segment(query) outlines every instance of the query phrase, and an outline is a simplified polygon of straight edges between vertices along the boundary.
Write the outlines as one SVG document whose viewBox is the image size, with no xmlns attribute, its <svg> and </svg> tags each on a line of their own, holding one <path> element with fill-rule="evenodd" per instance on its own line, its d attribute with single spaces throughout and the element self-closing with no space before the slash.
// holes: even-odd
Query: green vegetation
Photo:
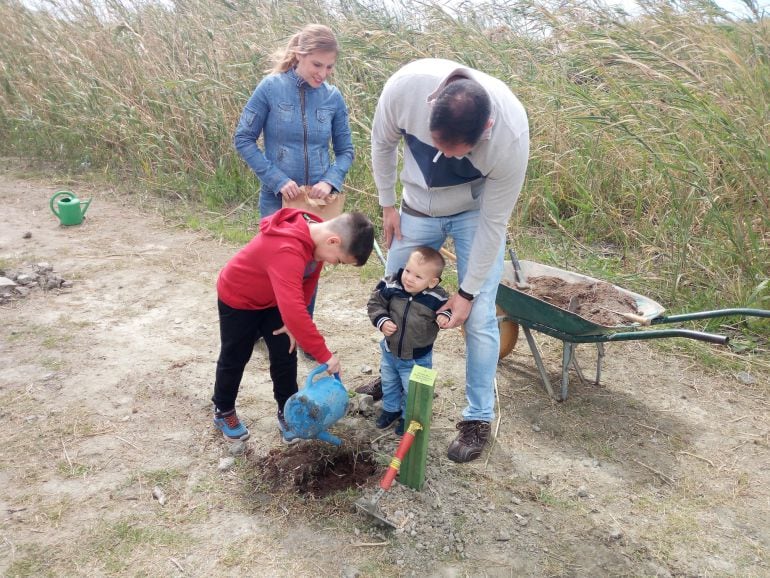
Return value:
<svg viewBox="0 0 770 578">
<path fill-rule="evenodd" d="M 324 22 L 336 31 L 344 49 L 333 80 L 347 97 L 358 157 L 348 179 L 348 205 L 380 219 L 370 168 L 368 140 L 374 108 L 383 83 L 401 65 L 417 57 L 451 57 L 496 76 L 511 87 L 527 108 L 531 125 L 531 158 L 527 180 L 510 227 L 522 256 L 591 274 L 648 295 L 675 312 L 738 306 L 769 309 L 770 175 L 770 29 L 766 16 L 737 20 L 706 1 L 644 3 L 643 15 L 632 18 L 617 9 L 592 8 L 584 4 L 494 1 L 472 3 L 450 15 L 438 2 L 418 2 L 401 9 L 373 0 L 312 0 L 302 3 L 232 0 L 188 0 L 180 4 L 46 1 L 47 11 L 34 11 L 14 0 L 0 4 L 2 80 L 0 84 L 0 153 L 55 160 L 75 172 L 87 169 L 202 209 L 187 219 L 188 226 L 209 228 L 223 237 L 241 241 L 253 234 L 258 184 L 232 147 L 232 133 L 242 107 L 269 64 L 269 55 L 305 22 Z M 762 321 L 740 327 L 766 341 L 770 323 Z"/>
</svg>

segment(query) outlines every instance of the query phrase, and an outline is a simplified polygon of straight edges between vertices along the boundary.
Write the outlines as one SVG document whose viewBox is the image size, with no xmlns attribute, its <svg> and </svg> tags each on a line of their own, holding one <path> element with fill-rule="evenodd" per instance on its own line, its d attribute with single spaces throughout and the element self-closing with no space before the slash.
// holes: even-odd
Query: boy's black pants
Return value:
<svg viewBox="0 0 770 578">
<path fill-rule="evenodd" d="M 241 310 L 232 308 L 218 299 L 221 347 L 216 369 L 216 380 L 212 400 L 218 410 L 225 412 L 234 408 L 244 370 L 252 354 L 255 342 L 260 337 L 264 338 L 269 352 L 270 368 L 274 397 L 281 411 L 287 399 L 298 390 L 297 383 L 297 356 L 296 349 L 289 354 L 290 341 L 287 334 L 273 335 L 273 331 L 284 325 L 277 307 L 261 310 Z"/>
</svg>

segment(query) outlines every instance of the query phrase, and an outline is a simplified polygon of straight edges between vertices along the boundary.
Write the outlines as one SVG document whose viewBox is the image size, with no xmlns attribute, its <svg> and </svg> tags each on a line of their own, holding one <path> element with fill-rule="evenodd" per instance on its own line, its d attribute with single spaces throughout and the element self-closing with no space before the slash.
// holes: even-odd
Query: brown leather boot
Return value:
<svg viewBox="0 0 770 578">
<path fill-rule="evenodd" d="M 355 392 L 360 394 L 371 395 L 374 401 L 380 400 L 383 396 L 381 379 L 378 376 L 377 378 L 366 384 L 359 387 L 355 389 Z"/>
<path fill-rule="evenodd" d="M 456 426 L 459 432 L 448 448 L 447 455 L 450 460 L 459 463 L 465 463 L 479 458 L 489 438 L 491 429 L 489 422 L 479 421 L 461 421 Z"/>
</svg>

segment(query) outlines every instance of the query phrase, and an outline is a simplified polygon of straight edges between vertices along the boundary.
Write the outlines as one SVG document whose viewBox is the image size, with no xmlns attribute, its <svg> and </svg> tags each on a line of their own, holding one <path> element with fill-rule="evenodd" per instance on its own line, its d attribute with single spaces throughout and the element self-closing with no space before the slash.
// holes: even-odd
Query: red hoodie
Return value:
<svg viewBox="0 0 770 578">
<path fill-rule="evenodd" d="M 287 208 L 278 211 L 260 222 L 260 232 L 226 264 L 218 276 L 217 289 L 219 299 L 234 309 L 251 310 L 265 309 L 277 306 L 286 327 L 304 350 L 320 362 L 328 361 L 332 355 L 306 309 L 316 288 L 323 264 L 314 260 L 315 247 L 305 215 L 317 222 L 322 222 L 318 217 L 300 210 Z"/>
</svg>

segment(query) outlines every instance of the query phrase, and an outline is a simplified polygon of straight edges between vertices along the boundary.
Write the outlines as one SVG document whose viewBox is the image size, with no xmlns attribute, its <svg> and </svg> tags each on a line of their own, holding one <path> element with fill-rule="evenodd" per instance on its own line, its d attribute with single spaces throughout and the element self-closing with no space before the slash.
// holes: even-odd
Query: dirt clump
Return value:
<svg viewBox="0 0 770 578">
<path fill-rule="evenodd" d="M 510 287 L 539 299 L 559 308 L 576 314 L 598 325 L 607 326 L 618 326 L 629 325 L 629 319 L 622 314 L 640 315 L 633 297 L 620 291 L 617 287 L 609 283 L 601 281 L 583 282 L 568 282 L 555 276 L 532 276 L 527 279 L 530 288 L 518 288 L 509 283 L 505 283 Z"/>
<path fill-rule="evenodd" d="M 286 448 L 273 448 L 264 456 L 254 460 L 254 464 L 260 475 L 260 480 L 274 490 L 292 490 L 301 495 L 308 494 L 316 498 L 322 498 L 340 491 L 360 488 L 381 470 L 373 458 L 372 452 L 362 452 L 348 447 L 332 448 L 320 442 L 305 442 Z"/>
</svg>

